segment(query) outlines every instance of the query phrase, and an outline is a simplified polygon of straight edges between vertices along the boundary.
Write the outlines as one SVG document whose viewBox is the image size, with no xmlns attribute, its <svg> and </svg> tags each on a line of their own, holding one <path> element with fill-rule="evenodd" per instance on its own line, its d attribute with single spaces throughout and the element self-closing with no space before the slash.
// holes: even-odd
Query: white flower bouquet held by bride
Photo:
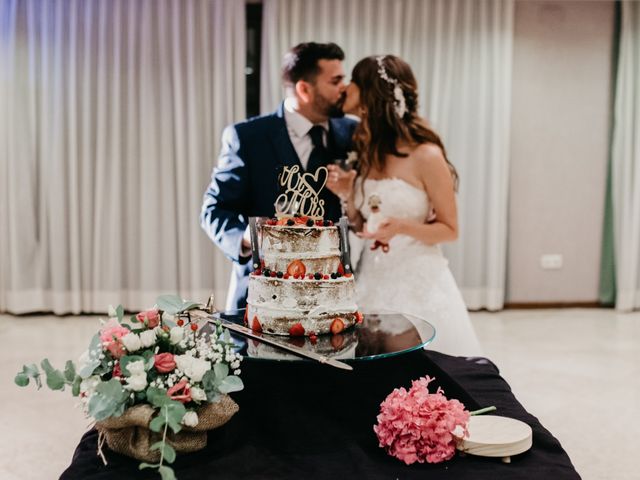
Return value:
<svg viewBox="0 0 640 480">
<path fill-rule="evenodd" d="M 63 371 L 55 369 L 46 358 L 40 364 L 48 387 L 54 391 L 70 387 L 72 395 L 79 398 L 87 415 L 93 418 L 100 433 L 99 452 L 105 461 L 101 448 L 103 441 L 114 451 L 142 460 L 140 468 L 157 468 L 163 480 L 175 479 L 174 471 L 167 465 L 174 462 L 176 451 L 189 452 L 206 447 L 207 431 L 223 425 L 238 411 L 238 407 L 227 394 L 244 389 L 239 377 L 241 356 L 234 352 L 228 330 L 218 326 L 208 333 L 199 332 L 199 325 L 191 319 L 188 311 L 201 306 L 172 295 L 160 296 L 155 308 L 130 316 L 130 324 L 124 323 L 124 312 L 121 306 L 109 309 L 109 319 L 94 336 L 77 363 L 68 360 Z M 42 385 L 41 372 L 36 364 L 25 365 L 15 378 L 15 383 L 23 387 L 34 381 L 39 389 Z"/>
</svg>

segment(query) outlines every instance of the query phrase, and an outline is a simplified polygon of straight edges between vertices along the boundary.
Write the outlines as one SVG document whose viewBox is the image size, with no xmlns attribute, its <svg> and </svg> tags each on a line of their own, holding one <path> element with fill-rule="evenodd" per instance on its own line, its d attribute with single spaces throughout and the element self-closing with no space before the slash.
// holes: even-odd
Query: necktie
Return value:
<svg viewBox="0 0 640 480">
<path fill-rule="evenodd" d="M 319 125 L 315 125 L 308 131 L 312 141 L 313 148 L 310 155 L 306 170 L 309 172 L 314 172 L 321 166 L 326 165 L 329 161 L 327 148 L 324 146 L 323 139 L 324 128 Z"/>
</svg>

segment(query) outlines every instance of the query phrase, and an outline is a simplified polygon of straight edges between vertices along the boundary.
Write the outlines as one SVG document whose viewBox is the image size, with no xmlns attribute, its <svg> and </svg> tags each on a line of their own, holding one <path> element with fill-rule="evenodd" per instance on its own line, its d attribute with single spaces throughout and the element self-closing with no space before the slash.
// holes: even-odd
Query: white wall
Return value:
<svg viewBox="0 0 640 480">
<path fill-rule="evenodd" d="M 615 7 L 613 1 L 518 1 L 515 12 L 512 132 L 509 215 L 509 249 L 507 271 L 507 302 L 597 302 L 610 115 L 611 67 Z M 558 270 L 543 270 L 540 265 L 541 254 L 563 255 L 563 267 Z"/>
</svg>

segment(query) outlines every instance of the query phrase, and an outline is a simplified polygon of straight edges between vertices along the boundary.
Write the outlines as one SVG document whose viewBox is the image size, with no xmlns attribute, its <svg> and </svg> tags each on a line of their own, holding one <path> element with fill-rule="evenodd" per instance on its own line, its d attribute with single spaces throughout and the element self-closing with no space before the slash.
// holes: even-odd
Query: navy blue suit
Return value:
<svg viewBox="0 0 640 480">
<path fill-rule="evenodd" d="M 226 308 L 245 308 L 248 276 L 252 269 L 249 258 L 239 257 L 242 238 L 250 216 L 273 217 L 275 213 L 274 202 L 281 192 L 278 177 L 283 167 L 297 165 L 303 170 L 299 159 L 289 137 L 284 117 L 283 103 L 275 113 L 254 118 L 228 127 L 223 132 L 221 151 L 217 167 L 213 171 L 211 183 L 205 193 L 200 218 L 201 226 L 213 241 L 234 263 Z M 344 159 L 351 148 L 351 139 L 356 123 L 350 119 L 330 119 L 327 147 L 331 159 Z M 325 188 L 319 197 L 325 200 L 325 219 L 337 220 L 341 213 L 339 199 Z"/>
</svg>

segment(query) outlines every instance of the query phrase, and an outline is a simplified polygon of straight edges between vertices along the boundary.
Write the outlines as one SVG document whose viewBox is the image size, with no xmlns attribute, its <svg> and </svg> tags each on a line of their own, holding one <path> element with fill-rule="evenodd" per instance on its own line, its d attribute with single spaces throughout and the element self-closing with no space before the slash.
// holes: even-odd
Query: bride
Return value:
<svg viewBox="0 0 640 480">
<path fill-rule="evenodd" d="M 438 244 L 455 240 L 458 234 L 455 192 L 458 179 L 456 170 L 448 160 L 441 140 L 417 114 L 417 84 L 410 66 L 398 57 L 387 55 L 367 57 L 358 62 L 352 72 L 352 81 L 347 88 L 344 111 L 362 118 L 353 136 L 358 156 L 357 170 L 346 172 L 336 166 L 331 165 L 327 187 L 345 201 L 349 218 L 367 244 L 359 262 L 357 274 L 358 305 L 366 311 L 394 310 L 427 320 L 436 327 L 436 337 L 428 348 L 452 355 L 482 355 L 462 297 Z M 415 324 L 422 334 L 421 319 Z"/>
</svg>

